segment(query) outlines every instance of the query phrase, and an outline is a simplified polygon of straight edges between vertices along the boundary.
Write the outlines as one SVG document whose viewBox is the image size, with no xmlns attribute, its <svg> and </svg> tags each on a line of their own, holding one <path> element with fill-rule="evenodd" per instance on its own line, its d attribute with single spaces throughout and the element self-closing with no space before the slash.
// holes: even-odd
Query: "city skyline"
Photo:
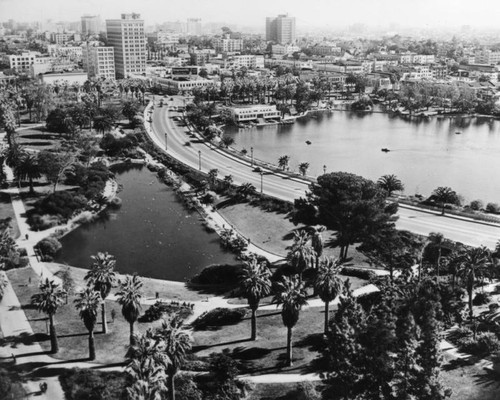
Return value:
<svg viewBox="0 0 500 400">
<path fill-rule="evenodd" d="M 265 17 L 286 13 L 297 18 L 297 29 L 326 28 L 334 29 L 354 24 L 363 24 L 369 26 L 389 26 L 431 28 L 451 28 L 467 25 L 477 28 L 493 28 L 497 26 L 496 17 L 500 8 L 500 4 L 492 0 L 482 0 L 474 3 L 473 7 L 467 1 L 433 0 L 422 0 L 415 2 L 408 0 L 379 0 L 375 3 L 364 0 L 353 0 L 348 3 L 333 2 L 326 0 L 313 0 L 307 3 L 296 1 L 278 0 L 274 1 L 256 0 L 250 4 L 239 0 L 216 0 L 208 2 L 197 0 L 188 0 L 175 4 L 175 8 L 159 0 L 146 0 L 139 3 L 132 0 L 115 1 L 83 0 L 46 0 L 42 2 L 38 0 L 0 0 L 0 13 L 4 21 L 11 19 L 22 22 L 47 20 L 60 21 L 78 21 L 83 14 L 101 15 L 101 20 L 119 18 L 120 13 L 139 12 L 147 25 L 178 20 L 185 21 L 189 18 L 201 18 L 203 23 L 224 21 L 265 30 Z"/>
</svg>

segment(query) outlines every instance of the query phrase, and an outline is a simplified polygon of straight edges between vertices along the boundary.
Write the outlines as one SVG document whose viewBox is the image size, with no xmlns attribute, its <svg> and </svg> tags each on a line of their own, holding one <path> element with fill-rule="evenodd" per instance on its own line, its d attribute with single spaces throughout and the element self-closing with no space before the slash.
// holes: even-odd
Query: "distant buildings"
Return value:
<svg viewBox="0 0 500 400">
<path fill-rule="evenodd" d="M 475 53 L 475 63 L 480 64 L 496 65 L 496 64 L 500 63 L 500 52 L 495 52 L 491 50 L 483 50 Z"/>
<path fill-rule="evenodd" d="M 145 74 L 146 70 L 146 41 L 144 29 L 144 21 L 140 18 L 140 14 L 132 13 L 134 14 L 122 14 L 120 19 L 106 20 L 106 27 L 108 44 L 114 48 L 114 56 L 115 62 L 116 78 L 120 79 L 135 75 Z"/>
<path fill-rule="evenodd" d="M 290 17 L 286 14 L 282 15 L 278 15 L 276 18 L 270 17 L 266 17 L 266 40 L 275 42 L 281 44 L 293 44 L 296 39 L 296 26 L 294 17 Z"/>
<path fill-rule="evenodd" d="M 81 17 L 81 32 L 84 37 L 92 35 L 96 35 L 99 33 L 100 29 L 100 20 L 99 16 L 98 16 L 85 15 Z"/>
<path fill-rule="evenodd" d="M 94 77 L 110 79 L 115 79 L 115 73 L 114 48 L 110 46 L 97 46 L 87 45 L 83 50 L 83 68 L 88 74 L 88 78 Z"/>
<path fill-rule="evenodd" d="M 224 34 L 223 37 L 214 41 L 214 46 L 216 51 L 225 53 L 230 52 L 240 52 L 243 48 L 243 39 L 234 39 L 230 37 L 230 34 Z"/>
<path fill-rule="evenodd" d="M 198 36 L 202 34 L 202 28 L 201 19 L 197 18 L 189 18 L 191 19 L 187 19 L 187 32 L 185 32 L 189 35 Z"/>
</svg>

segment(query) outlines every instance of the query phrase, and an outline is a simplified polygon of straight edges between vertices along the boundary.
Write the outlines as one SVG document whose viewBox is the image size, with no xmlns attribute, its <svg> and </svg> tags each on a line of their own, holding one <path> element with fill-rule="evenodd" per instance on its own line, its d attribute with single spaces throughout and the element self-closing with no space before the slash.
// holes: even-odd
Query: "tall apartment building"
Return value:
<svg viewBox="0 0 500 400">
<path fill-rule="evenodd" d="M 198 36 L 202 34 L 202 32 L 201 19 L 197 18 L 189 18 L 191 19 L 187 19 L 187 34 L 190 35 L 194 35 Z"/>
<path fill-rule="evenodd" d="M 294 17 L 290 17 L 286 14 L 282 14 L 284 15 L 279 15 L 275 18 L 271 17 L 266 17 L 266 41 L 273 41 L 280 44 L 291 44 L 295 42 L 296 38 L 296 26 Z"/>
<path fill-rule="evenodd" d="M 96 46 L 88 45 L 83 48 L 83 68 L 88 74 L 89 78 L 95 77 L 109 79 L 115 79 L 115 71 L 114 48 L 109 46 Z"/>
<path fill-rule="evenodd" d="M 99 33 L 100 27 L 100 20 L 99 16 L 98 16 L 85 15 L 81 17 L 81 32 L 83 36 L 96 35 Z"/>
<path fill-rule="evenodd" d="M 140 14 L 132 13 L 134 14 L 122 14 L 120 19 L 106 20 L 106 27 L 108 44 L 114 48 L 114 55 L 116 75 L 117 80 L 133 75 L 142 74 L 146 72 L 146 39 L 144 29 L 144 21 L 140 19 Z"/>
</svg>

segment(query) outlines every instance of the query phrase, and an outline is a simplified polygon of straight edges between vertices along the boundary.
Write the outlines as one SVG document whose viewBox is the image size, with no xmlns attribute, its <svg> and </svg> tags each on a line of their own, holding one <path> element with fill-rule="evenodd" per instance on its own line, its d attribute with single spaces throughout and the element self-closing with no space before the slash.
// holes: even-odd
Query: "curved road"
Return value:
<svg viewBox="0 0 500 400">
<path fill-rule="evenodd" d="M 218 169 L 220 178 L 226 175 L 232 175 L 235 184 L 252 183 L 259 192 L 262 188 L 264 193 L 283 200 L 292 201 L 300 197 L 304 197 L 308 185 L 299 179 L 295 180 L 287 176 L 272 173 L 263 169 L 263 175 L 253 171 L 250 163 L 227 154 L 204 143 L 199 143 L 190 133 L 187 127 L 181 125 L 181 121 L 175 121 L 173 117 L 180 117 L 181 113 L 173 110 L 171 106 L 184 106 L 184 101 L 182 97 L 174 96 L 173 101 L 165 100 L 163 108 L 158 106 L 159 102 L 155 102 L 155 108 L 152 114 L 152 128 L 150 134 L 154 142 L 161 148 L 165 149 L 165 141 L 167 141 L 167 152 L 177 159 L 194 168 L 199 168 L 201 159 L 201 171 L 206 172 L 214 168 Z M 460 219 L 443 216 L 435 212 L 430 212 L 400 207 L 398 214 L 397 228 L 411 231 L 418 234 L 427 235 L 431 232 L 439 232 L 449 239 L 473 246 L 484 245 L 493 249 L 500 238 L 500 226 L 494 226 L 465 219 Z"/>
</svg>

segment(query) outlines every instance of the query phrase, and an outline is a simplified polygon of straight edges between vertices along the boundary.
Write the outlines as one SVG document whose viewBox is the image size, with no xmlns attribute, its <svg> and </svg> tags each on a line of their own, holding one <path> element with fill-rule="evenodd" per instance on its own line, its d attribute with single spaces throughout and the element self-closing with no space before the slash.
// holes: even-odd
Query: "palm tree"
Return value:
<svg viewBox="0 0 500 400">
<path fill-rule="evenodd" d="M 294 231 L 294 242 L 291 247 L 287 257 L 291 264 L 301 276 L 304 270 L 305 270 L 309 267 L 314 256 L 314 251 L 309 242 L 310 238 L 309 234 L 304 230 Z"/>
<path fill-rule="evenodd" d="M 432 245 L 437 247 L 438 251 L 438 253 L 436 263 L 436 274 L 439 278 L 440 274 L 440 270 L 439 272 L 441 260 L 442 246 L 444 242 L 444 235 L 440 233 L 432 232 L 431 232 L 428 237 L 429 244 L 433 244 Z"/>
<path fill-rule="evenodd" d="M 64 304 L 65 292 L 57 283 L 46 278 L 45 281 L 40 284 L 41 293 L 34 294 L 31 298 L 31 304 L 35 306 L 39 312 L 42 312 L 48 315 L 49 319 L 51 347 L 51 353 L 57 353 L 59 350 L 58 343 L 54 321 L 54 317 L 60 305 Z"/>
<path fill-rule="evenodd" d="M 19 180 L 29 180 L 30 192 L 32 194 L 34 193 L 33 180 L 41 178 L 40 168 L 38 164 L 37 157 L 33 155 L 25 153 L 21 158 L 19 162 L 15 165 L 14 170 L 15 174 Z"/>
<path fill-rule="evenodd" d="M 257 261 L 256 258 L 252 258 L 250 261 L 246 261 L 240 278 L 240 283 L 243 295 L 247 299 L 249 306 L 252 311 L 251 322 L 251 340 L 256 340 L 257 325 L 256 312 L 259 306 L 260 300 L 270 294 L 271 288 L 271 282 L 270 277 L 271 273 L 268 267 L 264 264 Z"/>
<path fill-rule="evenodd" d="M 449 187 L 439 187 L 434 190 L 432 194 L 436 202 L 440 203 L 442 208 L 442 215 L 446 214 L 445 213 L 445 204 L 459 204 L 458 194 Z"/>
<path fill-rule="evenodd" d="M 129 323 L 130 327 L 130 346 L 134 345 L 134 324 L 137 320 L 140 314 L 141 306 L 140 301 L 142 297 L 141 291 L 143 284 L 137 275 L 131 276 L 133 277 L 127 276 L 124 281 L 120 283 L 120 290 L 116 293 L 117 301 L 122 307 L 122 314 Z"/>
<path fill-rule="evenodd" d="M 332 301 L 341 293 L 343 285 L 341 280 L 338 275 L 341 263 L 339 260 L 335 260 L 331 258 L 328 258 L 322 262 L 318 270 L 314 283 L 315 292 L 319 295 L 320 298 L 325 304 L 324 333 L 326 336 L 328 332 L 329 312 L 329 303 Z"/>
<path fill-rule="evenodd" d="M 171 400 L 175 400 L 175 377 L 177 373 L 182 366 L 185 360 L 188 351 L 190 351 L 192 346 L 190 336 L 183 326 L 183 322 L 181 318 L 178 314 L 175 314 L 168 319 L 163 321 L 161 327 L 157 329 L 157 335 L 165 344 L 164 352 L 170 361 L 166 369 L 168 377 L 167 380 Z"/>
<path fill-rule="evenodd" d="M 233 183 L 234 181 L 234 179 L 232 175 L 227 175 L 225 176 L 224 177 L 223 182 L 226 189 L 229 189 Z"/>
<path fill-rule="evenodd" d="M 278 306 L 282 305 L 282 310 L 281 312 L 283 324 L 287 327 L 287 365 L 292 367 L 292 330 L 298 321 L 300 312 L 303 306 L 307 305 L 307 294 L 302 280 L 296 275 L 291 277 L 284 276 L 283 279 L 276 284 L 276 293 L 273 300 Z"/>
<path fill-rule="evenodd" d="M 109 115 L 99 115 L 95 117 L 94 118 L 94 127 L 97 131 L 102 133 L 103 134 L 112 130 L 114 126 L 114 124 L 112 120 Z"/>
<path fill-rule="evenodd" d="M 460 262 L 458 273 L 458 275 L 462 280 L 465 285 L 468 295 L 469 314 L 471 321 L 473 318 L 473 291 L 475 284 L 476 278 L 481 277 L 489 269 L 491 262 L 491 257 L 490 250 L 483 246 L 478 248 L 470 248 L 462 250 L 459 256 Z"/>
<path fill-rule="evenodd" d="M 311 244 L 315 255 L 316 261 L 315 265 L 316 269 L 319 267 L 319 260 L 322 255 L 324 246 L 323 238 L 321 233 L 326 230 L 325 226 L 319 226 L 319 227 L 315 229 L 313 234 L 311 238 Z"/>
<path fill-rule="evenodd" d="M 278 166 L 284 171 L 288 166 L 290 158 L 290 156 L 286 155 L 282 155 L 284 156 L 279 157 L 278 162 Z"/>
<path fill-rule="evenodd" d="M 299 168 L 300 173 L 304 176 L 306 175 L 308 169 L 310 164 L 307 162 L 302 162 L 304 163 L 300 163 L 298 168 Z"/>
<path fill-rule="evenodd" d="M 404 186 L 402 183 L 395 175 L 391 174 L 392 175 L 384 175 L 378 179 L 377 183 L 379 187 L 386 191 L 388 197 L 392 196 L 393 192 L 398 191 L 402 191 L 404 190 Z"/>
<path fill-rule="evenodd" d="M 115 257 L 106 252 L 104 253 L 98 252 L 96 256 L 91 256 L 93 262 L 84 278 L 88 285 L 100 293 L 102 300 L 102 319 L 103 333 L 107 333 L 107 324 L 105 308 L 105 301 L 116 281 L 116 274 L 114 270 L 116 263 Z"/>
<path fill-rule="evenodd" d="M 244 200 L 248 198 L 248 196 L 253 195 L 256 191 L 256 189 L 254 185 L 250 183 L 245 183 L 241 185 L 236 189 L 236 193 L 239 198 Z"/>
<path fill-rule="evenodd" d="M 89 333 L 88 339 L 89 349 L 89 360 L 95 360 L 96 356 L 94 337 L 94 329 L 96 324 L 99 306 L 101 299 L 99 292 L 96 291 L 89 287 L 88 286 L 85 290 L 79 293 L 74 301 L 76 309 L 79 311 L 79 315 L 83 322 Z"/>
<path fill-rule="evenodd" d="M 218 172 L 219 172 L 218 169 L 210 169 L 208 173 L 208 178 L 210 186 L 212 190 L 215 188 L 217 182 Z"/>
</svg>

